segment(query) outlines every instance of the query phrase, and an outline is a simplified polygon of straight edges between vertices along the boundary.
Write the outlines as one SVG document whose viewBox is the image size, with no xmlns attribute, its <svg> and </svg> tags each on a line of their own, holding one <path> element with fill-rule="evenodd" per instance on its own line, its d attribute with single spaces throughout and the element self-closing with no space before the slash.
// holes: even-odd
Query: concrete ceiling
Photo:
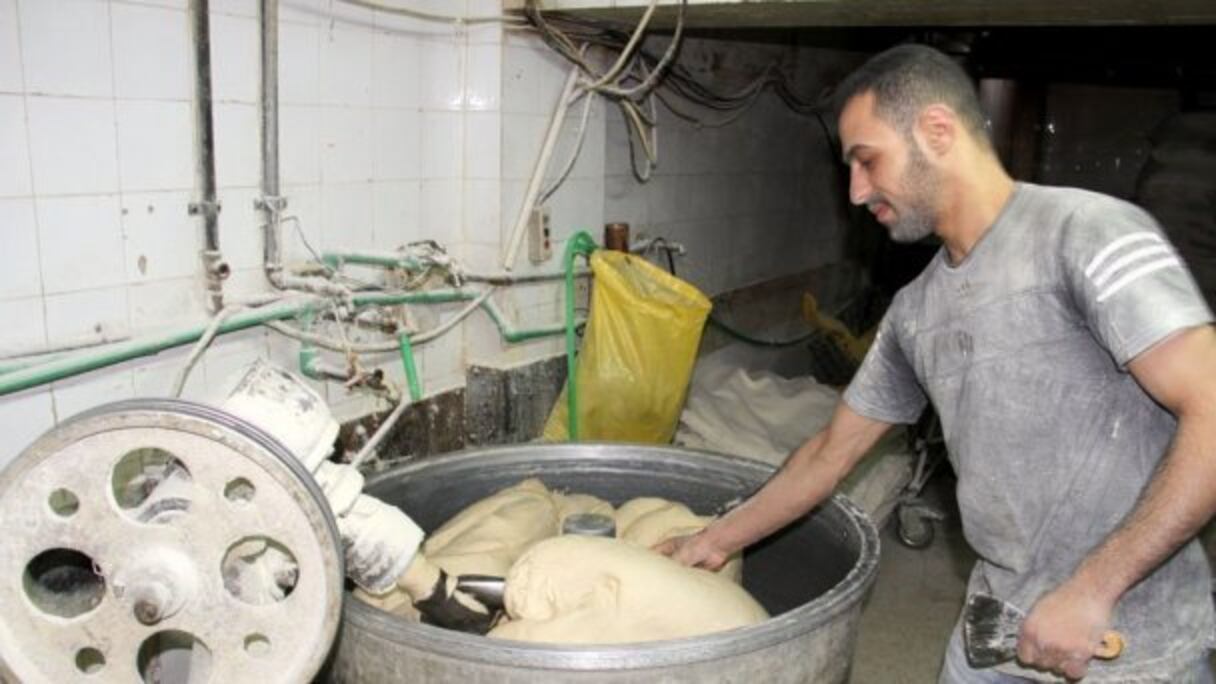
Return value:
<svg viewBox="0 0 1216 684">
<path fill-rule="evenodd" d="M 931 26 L 939 27 L 1032 26 L 1074 26 L 1193 25 L 1216 24 L 1216 3 L 1212 0 L 690 0 L 686 17 L 687 26 L 694 28 L 723 28 Z M 636 22 L 647 2 L 637 0 L 539 0 L 542 9 L 561 11 L 584 17 L 626 23 Z M 677 11 L 672 0 L 662 0 L 662 6 L 656 12 L 655 27 L 671 26 Z M 521 6 L 523 0 L 507 0 L 507 7 Z"/>
</svg>

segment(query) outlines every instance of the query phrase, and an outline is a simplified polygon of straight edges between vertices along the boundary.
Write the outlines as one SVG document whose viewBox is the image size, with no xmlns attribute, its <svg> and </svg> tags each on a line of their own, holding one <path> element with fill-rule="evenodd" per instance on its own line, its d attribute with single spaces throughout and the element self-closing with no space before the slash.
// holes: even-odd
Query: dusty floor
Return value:
<svg viewBox="0 0 1216 684">
<path fill-rule="evenodd" d="M 948 520 L 936 525 L 935 541 L 924 550 L 909 549 L 897 540 L 893 523 L 882 530 L 879 574 L 863 611 L 851 679 L 851 684 L 932 684 L 936 681 L 946 643 L 962 605 L 966 579 L 975 557 L 964 540 L 951 492 L 955 481 L 949 474 L 936 476 L 926 488 L 925 497 L 947 511 Z"/>
</svg>

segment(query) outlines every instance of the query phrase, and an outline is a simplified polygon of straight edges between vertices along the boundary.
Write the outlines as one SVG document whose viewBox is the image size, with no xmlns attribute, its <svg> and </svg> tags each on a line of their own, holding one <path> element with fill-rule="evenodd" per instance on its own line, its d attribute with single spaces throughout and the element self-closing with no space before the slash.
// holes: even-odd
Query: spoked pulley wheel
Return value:
<svg viewBox="0 0 1216 684">
<path fill-rule="evenodd" d="M 338 532 L 323 495 L 302 465 L 277 442 L 252 425 L 208 406 L 173 400 L 135 400 L 106 405 L 61 424 L 39 438 L 0 474 L 0 519 L 6 539 L 0 546 L 0 681 L 41 682 L 88 681 L 213 683 L 307 681 L 321 668 L 336 633 L 341 615 L 343 568 Z"/>
</svg>

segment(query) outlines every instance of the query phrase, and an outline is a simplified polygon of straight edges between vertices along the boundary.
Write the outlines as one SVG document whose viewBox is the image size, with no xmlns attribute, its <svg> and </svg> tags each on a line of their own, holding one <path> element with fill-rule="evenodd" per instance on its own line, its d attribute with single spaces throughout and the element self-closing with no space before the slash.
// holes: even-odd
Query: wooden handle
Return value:
<svg viewBox="0 0 1216 684">
<path fill-rule="evenodd" d="M 1112 630 L 1104 633 L 1099 646 L 1094 655 L 1094 657 L 1105 660 L 1110 660 L 1118 658 L 1124 649 L 1125 641 L 1121 633 Z"/>
</svg>

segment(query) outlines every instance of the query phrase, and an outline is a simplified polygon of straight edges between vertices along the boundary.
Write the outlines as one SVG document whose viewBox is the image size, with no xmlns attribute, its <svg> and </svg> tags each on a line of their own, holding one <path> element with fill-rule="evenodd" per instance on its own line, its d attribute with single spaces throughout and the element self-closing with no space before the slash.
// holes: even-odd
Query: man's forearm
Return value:
<svg viewBox="0 0 1216 684">
<path fill-rule="evenodd" d="M 891 425 L 863 418 L 842 406 L 827 429 L 814 436 L 791 454 L 776 475 L 756 494 L 707 529 L 717 548 L 732 553 L 768 535 L 804 514 L 828 497 L 861 457 Z"/>
</svg>

